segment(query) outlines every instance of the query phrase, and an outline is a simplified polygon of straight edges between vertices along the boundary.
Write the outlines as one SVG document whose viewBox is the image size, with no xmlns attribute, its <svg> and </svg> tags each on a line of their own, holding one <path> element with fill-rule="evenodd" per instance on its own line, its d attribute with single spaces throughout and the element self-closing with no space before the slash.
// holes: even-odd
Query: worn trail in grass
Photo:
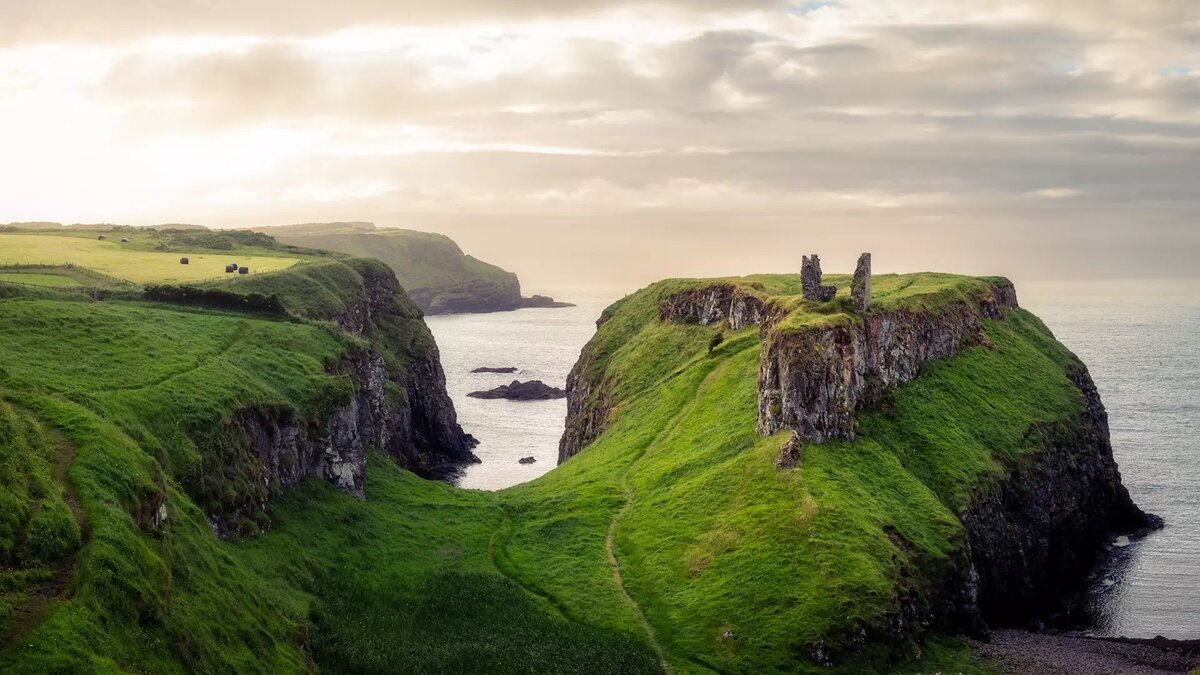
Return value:
<svg viewBox="0 0 1200 675">
<path fill-rule="evenodd" d="M 624 502 L 621 507 L 613 516 L 609 525 L 605 541 L 605 555 L 612 568 L 614 584 L 635 612 L 651 646 L 657 655 L 665 673 L 672 675 L 673 670 L 667 659 L 665 651 L 657 639 L 653 625 L 647 620 L 644 612 L 625 586 L 621 570 L 621 564 L 616 554 L 615 543 L 617 530 L 622 520 L 633 507 L 636 493 L 629 481 L 629 476 L 636 468 L 645 456 L 647 450 L 642 450 L 621 475 L 620 481 Z M 695 405 L 694 401 L 685 411 L 676 416 L 668 427 L 663 430 L 661 435 L 650 443 L 650 447 L 654 446 L 662 436 L 669 434 Z"/>
<path fill-rule="evenodd" d="M 53 575 L 37 586 L 28 590 L 25 602 L 12 614 L 0 639 L 0 658 L 13 649 L 30 630 L 40 624 L 67 595 L 78 552 L 76 549 L 55 562 Z M 76 446 L 60 430 L 46 429 L 46 433 L 57 449 L 52 471 L 53 479 L 64 488 L 64 499 L 81 533 L 81 546 L 86 546 L 91 537 L 86 514 L 80 504 L 78 497 L 68 476 L 68 471 L 76 455 Z"/>
<path fill-rule="evenodd" d="M 331 324 L 362 288 L 338 273 L 340 262 L 310 264 L 277 274 L 233 280 L 225 288 L 300 297 L 304 314 L 324 324 L 263 319 L 229 312 L 183 311 L 152 303 L 0 299 L 0 544 L 21 564 L 19 538 L 10 536 L 77 489 L 93 535 L 75 561 L 78 585 L 73 596 L 51 605 L 0 669 L 38 673 L 86 662 L 94 671 L 186 672 L 325 672 L 653 673 L 972 671 L 964 644 L 939 635 L 909 635 L 898 646 L 861 642 L 865 629 L 887 628 L 909 599 L 942 580 L 963 545 L 963 528 L 956 515 L 965 493 L 1001 473 L 1027 449 L 1022 443 L 1031 422 L 1069 420 L 1078 412 L 1078 394 L 1062 371 L 1070 356 L 1035 319 L 1020 310 L 986 324 L 991 345 L 934 365 L 919 380 L 895 393 L 886 410 L 860 414 L 861 434 L 855 441 L 806 445 L 801 466 L 780 471 L 774 461 L 786 437 L 756 434 L 759 349 L 756 327 L 727 335 L 709 351 L 719 327 L 659 320 L 662 296 L 703 282 L 675 280 L 631 296 L 610 310 L 585 356 L 592 355 L 611 409 L 605 430 L 587 449 L 536 481 L 495 493 L 467 492 L 400 470 L 385 454 L 370 448 L 363 502 L 313 478 L 281 494 L 251 480 L 223 451 L 241 447 L 211 432 L 247 404 L 294 410 L 297 420 L 314 423 L 347 399 L 355 383 L 329 370 L 350 349 L 363 348 Z M 272 498 L 269 532 L 230 543 L 213 539 L 208 513 Z M 936 306 L 920 285 L 960 292 L 959 282 L 943 276 L 880 282 L 880 304 Z M 786 294 L 799 287 L 795 276 L 755 277 L 753 291 L 783 293 L 782 302 L 805 314 L 804 303 Z M 68 479 L 40 426 L 57 428 L 79 450 Z M 812 657 L 815 648 L 840 649 L 836 668 L 827 668 Z M 165 498 L 170 515 L 165 527 L 145 515 Z"/>
</svg>

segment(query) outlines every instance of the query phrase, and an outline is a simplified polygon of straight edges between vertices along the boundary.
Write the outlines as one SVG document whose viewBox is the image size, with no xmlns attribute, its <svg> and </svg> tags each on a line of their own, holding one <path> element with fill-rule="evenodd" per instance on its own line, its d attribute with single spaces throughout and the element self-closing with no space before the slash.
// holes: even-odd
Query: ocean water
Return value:
<svg viewBox="0 0 1200 675">
<path fill-rule="evenodd" d="M 567 408 L 565 399 L 530 401 L 487 400 L 468 397 L 469 392 L 493 388 L 517 379 L 524 381 L 536 379 L 561 389 L 582 348 L 595 332 L 595 322 L 604 308 L 622 295 L 618 293 L 594 293 L 583 298 L 565 297 L 579 306 L 567 308 L 518 310 L 509 312 L 432 316 L 426 318 L 440 351 L 449 393 L 455 405 L 461 425 L 481 442 L 474 451 L 483 463 L 468 467 L 458 484 L 463 488 L 497 490 L 531 480 L 556 467 L 558 442 L 563 430 Z M 517 374 L 470 373 L 477 367 L 518 367 Z M 519 458 L 534 456 L 534 464 L 519 464 Z"/>
<path fill-rule="evenodd" d="M 1096 635 L 1200 639 L 1200 281 L 1018 282 L 1020 304 L 1039 315 L 1056 335 L 1087 363 L 1109 413 L 1114 453 L 1132 498 L 1143 508 L 1164 518 L 1167 527 L 1127 546 L 1114 546 L 1114 565 L 1091 583 L 1087 601 L 1094 623 L 1087 631 Z M 561 388 L 603 308 L 622 295 L 620 291 L 592 291 L 579 297 L 568 297 L 580 306 L 563 309 L 532 309 L 493 314 L 429 317 L 427 321 L 440 347 L 448 386 L 464 428 L 482 441 L 476 452 L 484 463 L 470 467 L 460 483 L 461 487 L 494 490 L 531 480 L 554 468 L 566 410 L 565 401 L 525 402 L 471 399 L 465 394 L 517 380 L 538 379 Z M 470 374 L 478 366 L 514 366 L 522 369 L 515 375 Z M 520 465 L 519 458 L 534 455 L 536 464 Z"/>
<path fill-rule="evenodd" d="M 1020 304 L 1039 315 L 1054 333 L 1088 365 L 1108 412 L 1113 448 L 1125 484 L 1138 506 L 1165 519 L 1165 528 L 1127 546 L 1115 548 L 1113 566 L 1089 585 L 1089 610 L 1094 622 L 1087 632 L 1104 636 L 1200 638 L 1200 280 L 1166 280 L 1158 281 L 1102 281 L 1017 284 Z"/>
</svg>

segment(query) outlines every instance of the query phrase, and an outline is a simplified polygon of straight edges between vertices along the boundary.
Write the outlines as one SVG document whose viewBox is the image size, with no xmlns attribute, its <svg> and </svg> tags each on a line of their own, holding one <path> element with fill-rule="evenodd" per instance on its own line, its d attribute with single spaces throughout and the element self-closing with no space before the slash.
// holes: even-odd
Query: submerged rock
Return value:
<svg viewBox="0 0 1200 675">
<path fill-rule="evenodd" d="M 515 380 L 508 385 L 502 385 L 490 390 L 470 392 L 467 396 L 484 399 L 502 399 L 527 401 L 534 400 L 546 400 L 566 397 L 566 392 L 562 389 L 547 385 L 539 380 L 532 380 L 524 383 Z"/>
</svg>

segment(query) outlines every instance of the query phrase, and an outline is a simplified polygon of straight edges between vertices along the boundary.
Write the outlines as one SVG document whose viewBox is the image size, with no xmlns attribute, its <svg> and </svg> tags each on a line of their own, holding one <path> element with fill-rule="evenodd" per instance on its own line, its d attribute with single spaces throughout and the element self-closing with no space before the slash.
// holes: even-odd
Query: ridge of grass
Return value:
<svg viewBox="0 0 1200 675">
<path fill-rule="evenodd" d="M 13 487 L 0 504 L 0 541 L 15 551 L 39 501 L 66 493 L 51 474 L 55 450 L 45 430 L 63 434 L 78 450 L 67 476 L 92 527 L 92 539 L 79 551 L 65 598 L 0 661 L 11 672 L 304 672 L 662 672 L 638 615 L 614 580 L 610 549 L 629 595 L 649 623 L 672 671 L 734 673 L 983 670 L 962 643 L 936 634 L 909 637 L 907 644 L 857 643 L 858 631 L 885 628 L 911 596 L 924 597 L 951 571 L 965 538 L 957 515 L 970 491 L 985 486 L 1032 448 L 1023 433 L 1035 421 L 1070 422 L 1079 411 L 1079 397 L 1065 373 L 1076 361 L 1031 314 L 1018 309 L 984 325 L 992 345 L 929 366 L 919 379 L 895 392 L 884 409 L 862 413 L 858 440 L 806 445 L 800 468 L 778 471 L 773 462 L 786 436 L 758 437 L 755 427 L 759 339 L 757 327 L 734 333 L 709 352 L 714 326 L 659 322 L 657 305 L 668 295 L 715 282 L 669 279 L 613 304 L 587 350 L 593 375 L 608 379 L 616 412 L 606 430 L 587 450 L 535 481 L 495 493 L 464 491 L 401 471 L 376 449 L 369 452 L 365 503 L 312 479 L 279 497 L 271 509 L 271 529 L 255 538 L 226 542 L 215 539 L 197 500 L 263 498 L 222 448 L 237 441 L 211 435 L 223 416 L 241 405 L 287 405 L 314 417 L 349 394 L 350 383 L 326 366 L 360 343 L 327 324 L 381 267 L 380 263 L 338 259 L 227 283 L 228 288 L 280 296 L 315 324 L 139 302 L 84 303 L 24 296 L 0 301 L 0 391 L 0 484 Z M 936 309 L 977 292 L 991 282 L 947 275 L 918 275 L 877 281 L 880 306 Z M 794 274 L 725 279 L 796 314 L 807 313 Z M 9 557 L 0 576 L 0 620 L 49 570 Z M 428 347 L 402 325 L 420 312 L 402 304 L 381 337 L 400 351 Z M 832 670 L 812 659 L 817 645 L 839 656 Z M 151 513 L 165 499 L 168 524 L 157 527 Z"/>
</svg>

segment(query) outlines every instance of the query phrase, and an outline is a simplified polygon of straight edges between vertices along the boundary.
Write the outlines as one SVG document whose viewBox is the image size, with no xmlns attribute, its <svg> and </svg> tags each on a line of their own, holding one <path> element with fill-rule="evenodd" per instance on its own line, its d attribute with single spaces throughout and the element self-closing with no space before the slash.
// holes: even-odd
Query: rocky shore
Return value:
<svg viewBox="0 0 1200 675">
<path fill-rule="evenodd" d="M 1170 673 L 1188 673 L 1200 666 L 1200 641 L 1142 640 L 1095 638 L 1030 632 L 1018 630 L 993 630 L 990 642 L 974 642 L 972 646 L 977 654 L 1001 665 L 1005 672 L 1015 675 L 1162 675 Z"/>
</svg>

